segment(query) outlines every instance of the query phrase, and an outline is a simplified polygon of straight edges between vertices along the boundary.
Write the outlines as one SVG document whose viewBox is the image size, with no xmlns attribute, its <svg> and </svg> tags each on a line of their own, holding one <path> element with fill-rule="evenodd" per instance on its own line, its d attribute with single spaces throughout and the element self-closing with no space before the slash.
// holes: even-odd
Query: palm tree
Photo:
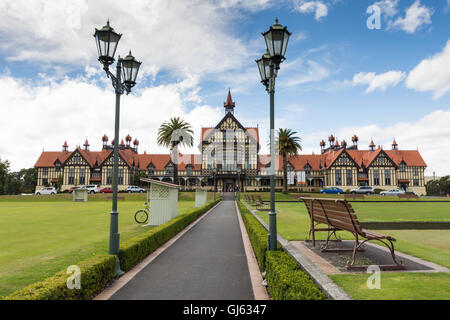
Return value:
<svg viewBox="0 0 450 320">
<path fill-rule="evenodd" d="M 280 155 L 283 157 L 283 176 L 284 180 L 283 185 L 283 193 L 288 193 L 287 172 L 288 158 L 289 156 L 294 157 L 298 156 L 298 151 L 302 149 L 301 142 L 301 138 L 296 136 L 297 132 L 293 131 L 290 129 L 284 129 L 280 128 L 278 132 L 278 138 L 277 143 L 279 150 Z"/>
<path fill-rule="evenodd" d="M 162 124 L 158 130 L 158 134 L 157 143 L 165 147 L 170 148 L 171 156 L 172 160 L 174 164 L 174 183 L 178 185 L 178 146 L 181 145 L 191 147 L 193 146 L 193 131 L 191 125 L 178 117 L 174 117 L 167 121 Z"/>
</svg>

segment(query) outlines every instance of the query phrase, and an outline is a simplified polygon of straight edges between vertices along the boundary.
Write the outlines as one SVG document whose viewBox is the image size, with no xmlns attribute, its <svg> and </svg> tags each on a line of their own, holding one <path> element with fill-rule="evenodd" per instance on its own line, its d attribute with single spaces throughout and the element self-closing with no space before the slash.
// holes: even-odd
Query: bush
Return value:
<svg viewBox="0 0 450 320">
<path fill-rule="evenodd" d="M 375 189 L 374 190 L 375 195 L 376 194 L 381 194 L 379 193 L 385 190 L 377 188 Z"/>
<path fill-rule="evenodd" d="M 35 283 L 14 292 L 10 295 L 3 298 L 6 300 L 72 300 L 91 299 L 95 294 L 103 289 L 109 283 L 114 279 L 116 264 L 116 257 L 112 255 L 96 255 L 96 256 L 78 263 L 77 265 L 81 271 L 81 289 L 68 289 L 66 282 L 70 275 L 64 270 L 49 278 L 43 281 Z"/>
<path fill-rule="evenodd" d="M 274 251 L 266 253 L 266 279 L 269 289 L 271 295 L 274 300 L 324 300 L 328 298 L 326 296 L 309 277 L 288 254 L 282 251 Z"/>
<path fill-rule="evenodd" d="M 200 208 L 179 216 L 162 225 L 156 227 L 140 235 L 130 239 L 120 245 L 119 256 L 122 270 L 126 271 L 130 269 L 145 258 L 154 251 L 181 231 L 187 226 L 218 203 L 220 201 L 215 201 Z"/>
<path fill-rule="evenodd" d="M 265 261 L 265 256 L 267 249 L 268 245 L 267 240 L 268 232 L 243 204 L 240 202 L 238 202 L 238 206 L 241 213 L 242 218 L 247 230 L 248 235 L 257 259 L 260 269 L 264 271 Z"/>
</svg>

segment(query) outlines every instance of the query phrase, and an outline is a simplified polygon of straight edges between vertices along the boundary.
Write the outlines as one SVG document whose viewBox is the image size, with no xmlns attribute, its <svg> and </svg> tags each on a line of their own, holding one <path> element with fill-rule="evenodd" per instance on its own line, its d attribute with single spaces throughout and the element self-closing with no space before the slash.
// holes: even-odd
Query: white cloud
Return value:
<svg viewBox="0 0 450 320">
<path fill-rule="evenodd" d="M 399 83 L 405 79 L 406 75 L 404 72 L 398 71 L 389 71 L 382 74 L 378 74 L 378 75 L 374 72 L 370 72 L 366 73 L 362 72 L 354 75 L 352 82 L 353 86 L 360 85 L 369 85 L 365 92 L 367 93 L 372 92 L 378 89 L 385 92 L 388 87 L 395 86 Z"/>
<path fill-rule="evenodd" d="M 392 17 L 396 15 L 398 11 L 397 9 L 398 1 L 399 0 L 384 0 L 374 3 L 374 5 L 380 7 L 381 11 L 384 15 L 388 17 Z"/>
<path fill-rule="evenodd" d="M 233 35 L 233 20 L 235 16 L 229 11 L 268 5 L 268 1 L 254 0 L 250 2 L 234 1 L 233 6 L 228 5 L 230 10 L 223 10 L 220 3 L 214 1 L 192 0 L 188 1 L 176 0 L 137 0 L 130 2 L 111 2 L 107 0 L 62 0 L 58 1 L 36 0 L 32 1 L 22 0 L 2 0 L 0 4 L 0 36 L 3 40 L 0 44 L 0 50 L 6 54 L 8 59 L 18 61 L 35 61 L 47 67 L 56 64 L 78 68 L 83 68 L 88 65 L 97 67 L 97 54 L 93 36 L 94 28 L 103 27 L 108 17 L 113 27 L 123 35 L 117 54 L 126 54 L 130 48 L 138 59 L 143 60 L 142 73 L 153 75 L 161 69 L 169 70 L 178 76 L 192 74 L 217 73 L 245 62 L 249 56 L 246 44 Z"/>
<path fill-rule="evenodd" d="M 433 92 L 434 99 L 436 99 L 444 95 L 450 91 L 450 39 L 442 51 L 432 57 L 422 60 L 409 74 L 406 83 L 406 87 L 422 92 L 429 91 Z"/>
<path fill-rule="evenodd" d="M 349 142 L 354 133 L 360 138 L 359 143 L 360 149 L 367 149 L 371 139 L 373 138 L 376 145 L 381 145 L 386 149 L 390 149 L 394 136 L 401 150 L 416 150 L 418 149 L 427 165 L 426 175 L 431 175 L 435 171 L 437 176 L 450 174 L 450 153 L 443 150 L 450 150 L 450 125 L 450 109 L 446 110 L 439 110 L 431 112 L 415 122 L 401 122 L 388 126 L 373 125 L 361 127 L 350 126 L 339 128 L 333 132 L 321 131 L 308 134 L 303 137 L 304 149 L 303 153 L 318 152 L 319 141 L 327 137 L 332 133 L 340 140 L 345 139 Z"/>
<path fill-rule="evenodd" d="M 391 23 L 390 27 L 400 29 L 408 33 L 413 33 L 419 29 L 423 24 L 432 24 L 431 18 L 433 11 L 429 8 L 425 6 L 426 5 L 421 6 L 420 0 L 416 0 L 406 11 L 406 14 L 404 18 L 400 17 L 395 21 Z"/>
<path fill-rule="evenodd" d="M 311 1 L 299 0 L 301 1 L 296 1 L 295 8 L 297 11 L 305 14 L 308 13 L 314 13 L 315 15 L 315 20 L 320 21 L 324 16 L 325 18 L 328 14 L 328 8 L 326 4 L 324 2 L 320 1 Z"/>
<path fill-rule="evenodd" d="M 105 132 L 112 140 L 114 124 L 114 95 L 111 89 L 103 89 L 87 79 L 69 79 L 56 83 L 35 87 L 26 82 L 20 81 L 9 76 L 0 76 L 0 113 L 8 116 L 0 117 L 0 125 L 3 143 L 1 145 L 0 158 L 10 160 L 13 170 L 33 166 L 44 147 L 46 151 L 59 151 L 66 138 L 72 150 L 78 145 L 83 144 L 86 137 L 90 140 L 91 150 L 101 150 L 101 137 Z M 194 127 L 196 143 L 198 146 L 201 126 L 212 121 L 218 122 L 221 114 L 219 109 L 210 106 L 199 104 L 189 110 L 186 105 L 187 100 L 199 100 L 195 97 L 198 86 L 196 79 L 189 78 L 182 82 L 138 90 L 134 94 L 122 97 L 121 112 L 121 138 L 129 133 L 140 140 L 140 151 L 168 153 L 165 149 L 157 146 L 156 140 L 157 130 L 161 123 L 174 116 L 180 116 Z"/>
</svg>

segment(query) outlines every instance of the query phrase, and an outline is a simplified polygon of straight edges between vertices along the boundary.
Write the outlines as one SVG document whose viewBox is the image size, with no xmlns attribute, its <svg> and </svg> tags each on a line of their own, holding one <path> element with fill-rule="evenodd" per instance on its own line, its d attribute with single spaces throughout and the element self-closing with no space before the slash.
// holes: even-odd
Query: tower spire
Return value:
<svg viewBox="0 0 450 320">
<path fill-rule="evenodd" d="M 235 103 L 232 99 L 230 87 L 229 89 L 227 99 L 225 103 L 224 102 L 224 106 L 226 113 L 230 112 L 230 113 L 234 114 L 234 111 Z"/>
</svg>

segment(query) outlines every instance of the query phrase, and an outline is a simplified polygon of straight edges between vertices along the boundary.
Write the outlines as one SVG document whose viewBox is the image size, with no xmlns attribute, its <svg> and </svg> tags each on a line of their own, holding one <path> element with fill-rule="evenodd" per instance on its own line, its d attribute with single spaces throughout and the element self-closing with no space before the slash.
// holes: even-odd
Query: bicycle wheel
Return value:
<svg viewBox="0 0 450 320">
<path fill-rule="evenodd" d="M 135 213 L 135 221 L 140 224 L 145 224 L 147 222 L 148 218 L 148 213 L 144 210 L 140 210 Z"/>
</svg>

